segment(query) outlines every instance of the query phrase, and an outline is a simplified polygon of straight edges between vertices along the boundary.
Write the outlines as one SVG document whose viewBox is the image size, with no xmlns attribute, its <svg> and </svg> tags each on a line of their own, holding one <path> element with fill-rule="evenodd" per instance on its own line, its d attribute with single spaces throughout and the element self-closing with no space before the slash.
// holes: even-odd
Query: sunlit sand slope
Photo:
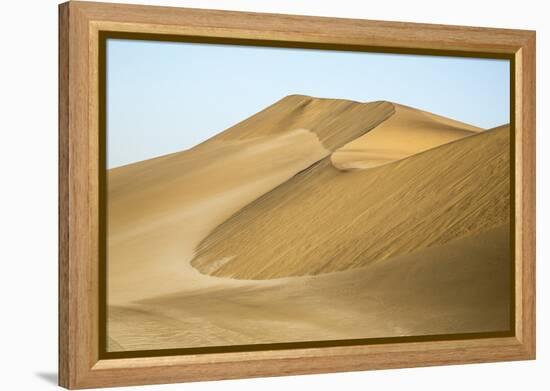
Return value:
<svg viewBox="0 0 550 391">
<path fill-rule="evenodd" d="M 343 170 L 358 169 L 374 167 L 385 164 L 411 156 L 418 153 L 480 132 L 482 129 L 450 119 L 409 107 L 393 103 L 395 112 L 391 117 L 369 132 L 348 143 L 336 151 L 331 157 L 334 166 Z"/>
<path fill-rule="evenodd" d="M 108 286 L 110 303 L 139 299 L 179 290 L 189 274 L 186 268 L 188 254 L 192 254 L 196 245 L 209 231 L 246 205 L 328 154 L 314 134 L 305 130 L 296 130 L 275 136 L 230 142 L 211 146 L 208 151 L 192 150 L 111 170 L 108 179 Z"/>
<path fill-rule="evenodd" d="M 308 168 L 248 205 L 218 227 L 198 246 L 192 265 L 204 273 L 240 279 L 267 279 L 290 276 L 314 275 L 359 267 L 431 246 L 442 245 L 456 238 L 483 232 L 508 220 L 510 203 L 509 161 L 509 127 L 503 126 L 435 148 L 387 165 L 364 170 L 344 172 L 334 167 L 328 157 Z"/>
</svg>

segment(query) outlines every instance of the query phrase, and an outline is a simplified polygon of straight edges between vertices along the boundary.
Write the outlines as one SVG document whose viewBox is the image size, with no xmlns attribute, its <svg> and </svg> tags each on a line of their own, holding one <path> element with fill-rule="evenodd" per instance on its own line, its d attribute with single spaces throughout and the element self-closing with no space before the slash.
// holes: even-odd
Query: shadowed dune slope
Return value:
<svg viewBox="0 0 550 391">
<path fill-rule="evenodd" d="M 313 165 L 248 205 L 215 229 L 198 247 L 192 265 L 203 273 L 240 279 L 268 279 L 290 276 L 314 275 L 364 266 L 373 262 L 436 245 L 441 245 L 462 236 L 474 235 L 506 222 L 509 218 L 509 126 L 504 126 L 452 142 L 397 162 L 366 170 L 343 172 L 334 167 L 328 157 Z"/>
<path fill-rule="evenodd" d="M 473 126 L 417 109 L 393 103 L 395 113 L 388 119 L 371 131 L 339 148 L 331 157 L 332 162 L 335 167 L 344 170 L 370 168 L 396 161 L 452 141 L 476 134 L 483 130 Z"/>
</svg>

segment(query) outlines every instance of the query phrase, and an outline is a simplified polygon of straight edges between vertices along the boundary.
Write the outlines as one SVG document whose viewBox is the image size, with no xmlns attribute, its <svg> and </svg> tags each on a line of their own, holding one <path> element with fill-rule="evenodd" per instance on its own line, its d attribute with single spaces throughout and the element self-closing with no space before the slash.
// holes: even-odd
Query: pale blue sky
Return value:
<svg viewBox="0 0 550 391">
<path fill-rule="evenodd" d="M 509 122 L 509 60 L 501 60 L 313 50 L 109 39 L 107 45 L 107 166 L 111 168 L 190 148 L 259 111 L 287 95 L 298 94 L 329 98 L 340 98 L 361 101 L 387 100 L 415 107 L 485 128 L 490 128 Z"/>
</svg>

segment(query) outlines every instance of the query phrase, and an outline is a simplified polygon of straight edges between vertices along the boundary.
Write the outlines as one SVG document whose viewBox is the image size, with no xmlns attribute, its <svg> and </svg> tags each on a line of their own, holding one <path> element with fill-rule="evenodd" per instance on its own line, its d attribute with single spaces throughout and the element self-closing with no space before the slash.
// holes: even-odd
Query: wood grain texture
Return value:
<svg viewBox="0 0 550 391">
<path fill-rule="evenodd" d="M 70 2 L 60 5 L 59 52 L 59 222 L 59 383 L 66 388 L 82 388 L 313 373 L 528 359 L 535 358 L 535 33 L 531 31 L 325 18 L 96 3 Z M 125 359 L 99 359 L 98 323 L 99 191 L 98 33 L 106 30 L 177 36 L 241 39 L 284 44 L 345 45 L 351 49 L 402 52 L 413 52 L 478 56 L 501 56 L 515 59 L 515 109 L 513 119 L 516 135 L 515 145 L 516 239 L 516 336 L 507 338 L 386 344 L 380 345 L 319 348 Z"/>
<path fill-rule="evenodd" d="M 521 141 L 521 161 L 516 163 L 516 169 L 521 169 L 521 182 L 517 181 L 515 190 L 517 195 L 521 191 L 521 207 L 517 221 L 521 221 L 522 229 L 517 235 L 522 240 L 520 259 L 515 262 L 522 267 L 521 275 L 516 277 L 516 286 L 521 292 L 521 302 L 515 305 L 522 310 L 521 317 L 517 313 L 518 323 L 523 328 L 515 332 L 524 346 L 529 356 L 534 359 L 536 354 L 536 323 L 535 314 L 536 278 L 535 274 L 536 268 L 536 176 L 536 130 L 536 49 L 535 34 L 532 32 L 529 39 L 516 56 L 516 62 L 521 61 L 521 74 L 515 77 L 521 79 L 521 87 L 517 93 L 516 100 L 520 102 L 521 112 L 516 119 L 517 124 L 520 130 L 517 136 Z"/>
<path fill-rule="evenodd" d="M 59 165 L 58 169 L 59 191 L 58 201 L 59 215 L 58 219 L 59 231 L 59 240 L 59 301 L 58 305 L 59 319 L 59 384 L 70 384 L 69 375 L 70 371 L 69 360 L 70 355 L 69 348 L 69 304 L 68 300 L 69 294 L 68 288 L 69 282 L 68 273 L 69 247 L 69 182 L 68 158 L 69 148 L 69 126 L 68 122 L 69 116 L 69 96 L 68 89 L 69 85 L 68 68 L 69 61 L 68 38 L 68 6 L 61 6 L 59 10 L 59 124 Z"/>
<path fill-rule="evenodd" d="M 88 72 L 90 55 L 89 50 L 90 41 L 88 20 L 78 7 L 68 3 L 60 5 L 60 91 L 60 118 L 64 119 L 60 124 L 60 195 L 60 243 L 60 289 L 60 361 L 59 376 L 60 386 L 73 387 L 90 372 L 90 368 L 98 361 L 97 322 L 97 271 L 97 253 L 94 257 L 94 248 L 97 248 L 97 233 L 92 221 L 97 220 L 97 203 L 93 203 L 98 196 L 97 185 L 94 189 L 93 173 L 97 171 L 97 144 L 95 151 L 90 149 L 90 139 L 97 138 L 97 131 L 91 131 L 89 119 L 93 108 L 90 104 L 89 93 L 91 85 Z"/>
</svg>

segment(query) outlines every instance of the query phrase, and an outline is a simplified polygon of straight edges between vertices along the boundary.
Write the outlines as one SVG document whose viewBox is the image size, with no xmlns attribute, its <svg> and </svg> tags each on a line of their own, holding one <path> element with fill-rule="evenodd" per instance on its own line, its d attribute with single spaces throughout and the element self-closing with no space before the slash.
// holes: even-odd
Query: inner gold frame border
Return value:
<svg viewBox="0 0 550 391">
<path fill-rule="evenodd" d="M 535 33 L 531 31 L 268 14 L 70 1 L 59 6 L 59 385 L 70 389 L 268 376 L 530 359 L 535 359 Z M 510 60 L 511 97 L 510 114 L 512 141 L 511 145 L 512 241 L 512 323 L 508 332 L 307 342 L 111 353 L 106 351 L 105 232 L 106 195 L 105 167 L 105 42 L 109 38 L 287 47 L 318 49 L 505 59 Z"/>
</svg>

